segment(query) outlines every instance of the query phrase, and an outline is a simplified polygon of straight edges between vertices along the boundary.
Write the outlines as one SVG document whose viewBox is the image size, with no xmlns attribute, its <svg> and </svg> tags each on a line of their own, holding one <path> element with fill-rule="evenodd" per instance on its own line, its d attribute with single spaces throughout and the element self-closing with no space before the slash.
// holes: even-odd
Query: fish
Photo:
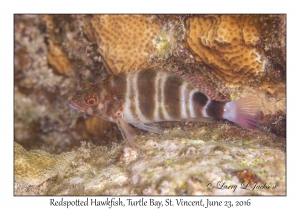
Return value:
<svg viewBox="0 0 300 210">
<path fill-rule="evenodd" d="M 80 112 L 112 122 L 116 123 L 123 137 L 133 149 L 140 148 L 134 141 L 135 133 L 131 125 L 148 132 L 153 132 L 159 134 L 163 133 L 164 130 L 154 125 L 154 123 L 166 121 L 209 122 L 220 119 L 225 119 L 245 128 L 252 129 L 258 129 L 260 117 L 260 106 L 256 97 L 245 97 L 237 100 L 226 102 L 222 102 L 208 85 L 195 74 L 185 73 L 181 71 L 175 72 L 165 70 L 149 69 L 138 70 L 123 72 L 117 75 L 110 76 L 99 83 L 88 83 L 74 96 L 69 101 L 69 107 Z"/>
</svg>

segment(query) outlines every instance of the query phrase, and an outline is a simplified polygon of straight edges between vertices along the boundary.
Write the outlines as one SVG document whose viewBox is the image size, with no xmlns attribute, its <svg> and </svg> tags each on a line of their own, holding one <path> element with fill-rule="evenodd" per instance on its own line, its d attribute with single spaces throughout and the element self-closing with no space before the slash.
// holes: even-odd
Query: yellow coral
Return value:
<svg viewBox="0 0 300 210">
<path fill-rule="evenodd" d="M 94 42 L 96 42 L 96 40 L 92 24 L 91 23 L 92 16 L 91 18 L 90 15 L 85 15 L 81 16 L 82 18 L 82 23 L 80 25 L 83 29 L 83 31 L 87 37 L 89 41 Z"/>
<path fill-rule="evenodd" d="M 66 168 L 69 164 L 75 157 L 75 153 L 64 153 L 57 155 L 51 154 L 41 150 L 34 150 L 27 152 L 22 146 L 15 142 L 14 147 L 15 156 L 14 171 L 15 180 L 24 182 L 33 185 L 38 185 L 42 183 L 48 179 L 57 175 L 61 171 Z"/>
<path fill-rule="evenodd" d="M 55 41 L 54 36 L 55 32 L 54 32 L 57 27 L 54 21 L 54 16 L 52 15 L 42 15 L 41 17 L 44 23 L 46 24 L 47 28 L 46 35 L 49 39 L 48 40 L 49 44 L 48 49 L 47 59 L 49 63 L 60 74 L 69 74 L 72 70 L 72 66 L 70 61 L 67 55 Z"/>
<path fill-rule="evenodd" d="M 231 86 L 242 84 L 245 82 L 251 81 L 261 77 L 264 70 L 264 66 L 265 60 L 264 56 L 259 49 L 254 47 L 259 42 L 259 31 L 255 25 L 251 23 L 251 16 L 225 15 L 210 15 L 208 16 L 201 16 L 189 18 L 187 21 L 187 44 L 195 54 L 195 59 L 198 61 L 203 62 L 213 67 L 212 73 L 221 81 Z"/>
<path fill-rule="evenodd" d="M 153 43 L 157 36 L 159 28 L 158 24 L 150 23 L 150 16 L 146 15 L 95 15 L 92 20 L 92 24 L 96 34 L 96 38 L 100 53 L 104 59 L 106 66 L 115 74 L 131 69 L 137 68 L 147 62 L 153 52 L 154 52 L 155 48 Z"/>
<path fill-rule="evenodd" d="M 72 71 L 72 67 L 70 62 L 67 56 L 59 46 L 54 44 L 52 41 L 50 41 L 48 53 L 47 58 L 49 63 L 61 74 L 68 74 Z"/>
</svg>

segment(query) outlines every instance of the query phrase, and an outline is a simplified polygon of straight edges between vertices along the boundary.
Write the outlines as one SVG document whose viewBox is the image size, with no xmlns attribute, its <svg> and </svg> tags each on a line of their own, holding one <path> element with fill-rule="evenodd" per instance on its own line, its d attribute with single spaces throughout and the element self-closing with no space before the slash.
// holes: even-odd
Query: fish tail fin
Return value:
<svg viewBox="0 0 300 210">
<path fill-rule="evenodd" d="M 259 121 L 261 117 L 260 104 L 257 98 L 255 97 L 244 97 L 246 98 L 241 98 L 237 100 L 226 103 L 224 112 L 223 117 L 223 118 L 235 123 L 243 127 L 251 129 L 258 129 L 259 127 Z"/>
</svg>

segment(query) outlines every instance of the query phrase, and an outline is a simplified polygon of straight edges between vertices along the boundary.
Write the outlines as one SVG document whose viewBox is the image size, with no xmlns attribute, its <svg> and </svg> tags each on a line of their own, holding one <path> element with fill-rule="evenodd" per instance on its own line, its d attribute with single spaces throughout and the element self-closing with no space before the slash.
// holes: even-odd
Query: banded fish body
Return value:
<svg viewBox="0 0 300 210">
<path fill-rule="evenodd" d="M 208 122 L 214 119 L 226 119 L 246 128 L 254 129 L 258 127 L 258 123 L 260 116 L 260 109 L 257 99 L 252 97 L 242 98 L 238 100 L 225 103 L 215 100 L 216 98 L 212 91 L 204 84 L 197 80 L 195 76 L 188 74 L 177 73 L 152 69 L 124 72 L 118 75 L 112 76 L 102 81 L 98 84 L 86 84 L 84 88 L 69 101 L 70 108 L 117 124 L 124 138 L 133 148 L 138 147 L 134 141 L 134 132 L 130 124 L 144 130 L 161 134 L 162 130 L 148 123 L 167 121 L 204 121 Z"/>
</svg>

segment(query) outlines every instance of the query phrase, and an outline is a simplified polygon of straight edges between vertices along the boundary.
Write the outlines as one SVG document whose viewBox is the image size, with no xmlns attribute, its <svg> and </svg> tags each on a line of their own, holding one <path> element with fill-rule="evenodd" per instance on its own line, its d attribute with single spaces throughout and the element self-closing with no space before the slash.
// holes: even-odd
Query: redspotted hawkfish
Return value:
<svg viewBox="0 0 300 210">
<path fill-rule="evenodd" d="M 259 104 L 256 98 L 252 97 L 241 98 L 235 101 L 225 102 L 218 101 L 211 89 L 191 74 L 185 74 L 181 72 L 175 72 L 151 69 L 145 70 L 138 70 L 120 73 L 103 80 L 98 84 L 88 84 L 69 101 L 70 108 L 117 124 L 120 131 L 124 139 L 134 148 L 138 147 L 134 140 L 135 133 L 130 124 L 140 129 L 161 134 L 163 130 L 152 124 L 156 122 L 171 121 L 210 122 L 215 119 L 225 119 L 235 123 L 245 128 L 254 129 L 258 128 L 258 124 L 260 116 L 260 111 Z"/>
</svg>

